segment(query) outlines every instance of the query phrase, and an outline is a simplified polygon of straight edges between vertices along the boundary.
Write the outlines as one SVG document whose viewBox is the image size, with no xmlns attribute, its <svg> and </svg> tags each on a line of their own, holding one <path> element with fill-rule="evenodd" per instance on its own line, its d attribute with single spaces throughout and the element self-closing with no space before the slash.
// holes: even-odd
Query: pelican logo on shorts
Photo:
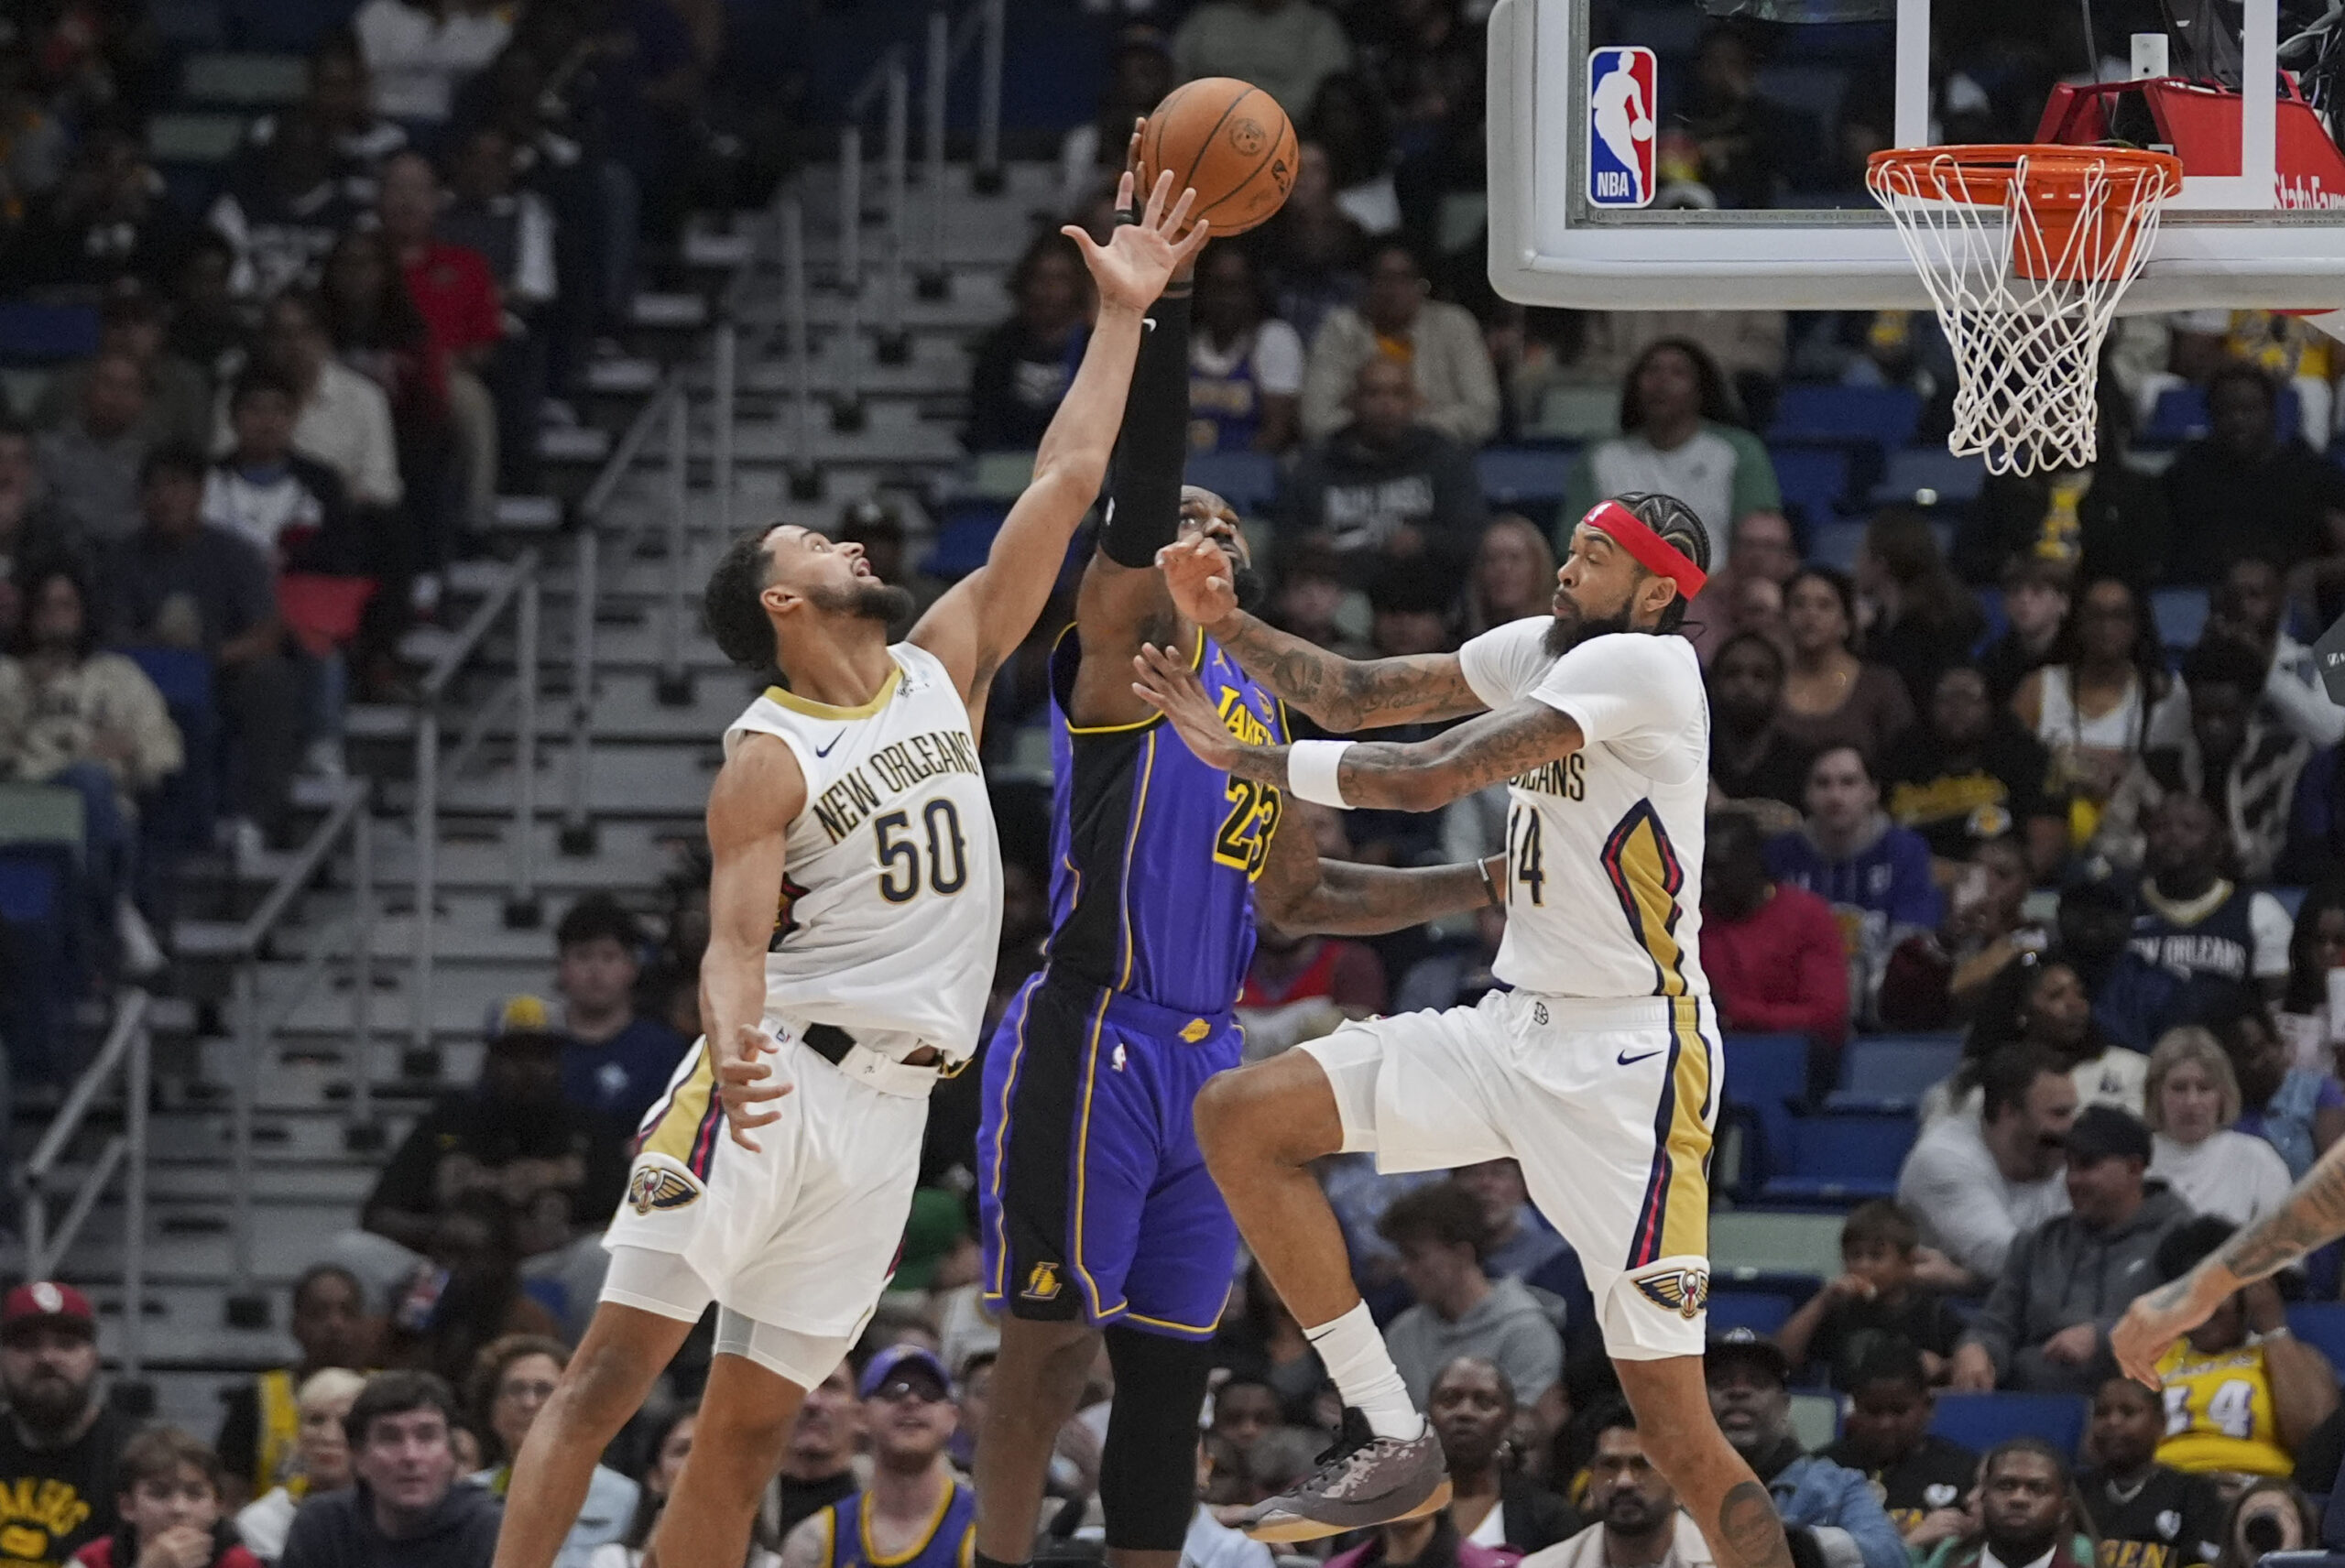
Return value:
<svg viewBox="0 0 2345 1568">
<path fill-rule="evenodd" d="M 1709 1275 L 1707 1269 L 1682 1269 L 1637 1278 L 1634 1282 L 1639 1290 L 1655 1303 L 1690 1321 L 1700 1315 L 1705 1309 L 1709 1285 Z"/>
<path fill-rule="evenodd" d="M 1258 155 L 1268 142 L 1268 136 L 1262 126 L 1252 118 L 1241 118 L 1233 122 L 1229 127 L 1228 138 L 1232 147 L 1239 155 L 1249 158 Z"/>
<path fill-rule="evenodd" d="M 702 1197 L 703 1189 L 679 1171 L 662 1167 L 647 1165 L 637 1171 L 629 1181 L 628 1201 L 639 1216 L 655 1210 L 672 1210 L 686 1206 Z"/>
<path fill-rule="evenodd" d="M 1591 51 L 1587 64 L 1587 201 L 1593 206 L 1616 209 L 1646 207 L 1655 199 L 1657 157 L 1657 63 L 1653 50 L 1641 47 L 1607 47 Z"/>
<path fill-rule="evenodd" d="M 1040 1301 L 1052 1301 L 1060 1294 L 1063 1288 L 1058 1264 L 1049 1261 L 1037 1261 L 1030 1269 L 1022 1294 L 1024 1299 Z"/>
</svg>

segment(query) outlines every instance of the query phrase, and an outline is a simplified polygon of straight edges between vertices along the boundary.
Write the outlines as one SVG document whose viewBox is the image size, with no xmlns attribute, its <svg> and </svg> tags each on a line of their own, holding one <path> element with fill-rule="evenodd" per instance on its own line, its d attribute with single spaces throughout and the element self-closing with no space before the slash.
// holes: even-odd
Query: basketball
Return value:
<svg viewBox="0 0 2345 1568">
<path fill-rule="evenodd" d="M 1298 140 L 1287 115 L 1270 94 L 1245 82 L 1224 76 L 1190 81 L 1166 96 L 1150 115 L 1140 154 L 1150 171 L 1171 170 L 1174 198 L 1184 188 L 1194 188 L 1197 196 L 1191 216 L 1206 220 L 1216 238 L 1246 233 L 1277 213 L 1291 190 L 1298 164 Z"/>
</svg>

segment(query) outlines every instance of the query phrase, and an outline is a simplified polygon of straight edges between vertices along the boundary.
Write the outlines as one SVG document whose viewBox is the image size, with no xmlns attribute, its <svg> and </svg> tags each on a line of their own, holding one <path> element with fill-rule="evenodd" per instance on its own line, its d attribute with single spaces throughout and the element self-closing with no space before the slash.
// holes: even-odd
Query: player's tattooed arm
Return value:
<svg viewBox="0 0 2345 1568">
<path fill-rule="evenodd" d="M 1342 757 L 1337 781 L 1345 802 L 1353 807 L 1428 812 L 1489 785 L 1535 770 L 1579 750 L 1585 741 L 1576 720 L 1546 704 L 1525 698 L 1417 743 L 1363 742 L 1351 745 Z M 1159 710 L 1198 757 L 1238 777 L 1289 788 L 1289 746 L 1243 745 L 1228 731 L 1189 664 L 1164 649 L 1148 645 L 1134 660 L 1135 691 Z"/>
<path fill-rule="evenodd" d="M 2137 1299 L 2110 1334 L 2111 1348 L 2123 1372 L 2153 1388 L 2159 1386 L 2154 1365 L 2177 1337 L 2202 1323 L 2241 1287 L 2273 1275 L 2345 1233 L 2345 1142 L 2339 1143 L 2318 1160 L 2280 1208 L 2245 1227 L 2187 1274 Z"/>
<path fill-rule="evenodd" d="M 1252 677 L 1328 731 L 1338 733 L 1450 719 L 1485 711 L 1486 706 L 1467 683 L 1456 653 L 1350 660 L 1282 631 L 1238 609 L 1227 558 L 1210 540 L 1201 537 L 1182 540 L 1158 552 L 1158 563 L 1174 607 L 1205 629 Z"/>
<path fill-rule="evenodd" d="M 780 910 L 789 826 L 804 809 L 807 784 L 794 752 L 778 737 L 753 734 L 743 737 L 719 772 L 709 797 L 706 823 L 712 855 L 708 942 L 700 970 L 701 1007 L 728 1131 L 733 1140 L 755 1149 L 751 1130 L 779 1118 L 766 1104 L 790 1092 L 770 1059 L 776 1044 L 762 1029 L 767 990 L 765 961 Z"/>
<path fill-rule="evenodd" d="M 1369 935 L 1389 932 L 1499 902 L 1506 870 L 1503 857 L 1429 867 L 1390 867 L 1323 858 L 1317 854 L 1313 817 L 1325 808 L 1288 797 L 1254 893 L 1258 914 L 1270 924 L 1292 934 Z"/>
</svg>

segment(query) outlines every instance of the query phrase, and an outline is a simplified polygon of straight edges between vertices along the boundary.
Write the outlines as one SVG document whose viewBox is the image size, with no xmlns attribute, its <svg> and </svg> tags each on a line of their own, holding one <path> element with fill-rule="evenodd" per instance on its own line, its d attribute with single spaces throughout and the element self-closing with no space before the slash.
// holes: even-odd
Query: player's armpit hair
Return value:
<svg viewBox="0 0 2345 1568">
<path fill-rule="evenodd" d="M 1098 549 L 1118 564 L 1136 569 L 1152 568 L 1157 551 L 1177 539 L 1180 522 L 1183 479 L 1188 437 L 1188 403 L 1190 299 L 1185 295 L 1162 297 L 1149 310 L 1149 321 L 1135 365 L 1109 478 L 1109 503 L 1098 539 Z"/>
</svg>

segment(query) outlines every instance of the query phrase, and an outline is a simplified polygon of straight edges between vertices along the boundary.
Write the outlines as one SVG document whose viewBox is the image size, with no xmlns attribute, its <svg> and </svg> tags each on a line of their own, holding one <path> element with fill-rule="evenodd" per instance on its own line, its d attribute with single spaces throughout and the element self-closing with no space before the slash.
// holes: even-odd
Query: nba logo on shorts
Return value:
<svg viewBox="0 0 2345 1568">
<path fill-rule="evenodd" d="M 1642 208 L 1651 203 L 1654 193 L 1657 125 L 1656 71 L 1654 52 L 1643 47 L 1604 48 L 1590 52 L 1588 66 L 1587 200 L 1591 205 L 1607 208 Z"/>
</svg>

